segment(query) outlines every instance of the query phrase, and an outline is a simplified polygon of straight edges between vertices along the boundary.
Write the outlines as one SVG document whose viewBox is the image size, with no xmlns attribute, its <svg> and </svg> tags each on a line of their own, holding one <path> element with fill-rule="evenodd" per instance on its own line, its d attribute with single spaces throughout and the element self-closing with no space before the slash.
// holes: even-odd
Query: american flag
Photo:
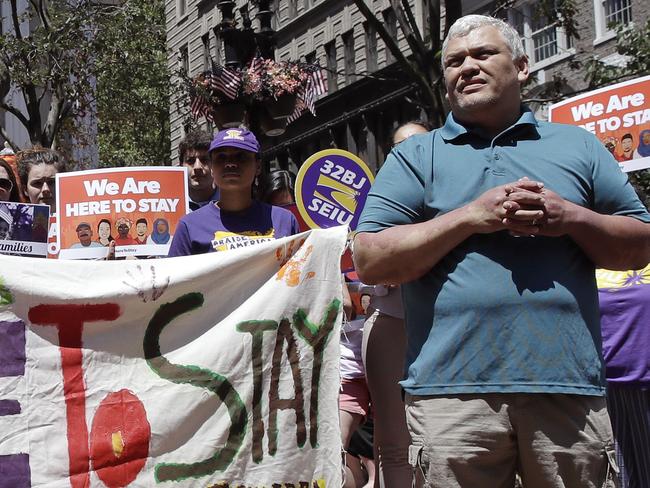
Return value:
<svg viewBox="0 0 650 488">
<path fill-rule="evenodd" d="M 298 91 L 297 98 L 296 108 L 293 113 L 288 119 L 289 124 L 301 116 L 304 111 L 309 110 L 315 117 L 315 102 L 318 97 L 327 93 L 327 88 L 326 81 L 321 68 L 319 65 L 312 65 L 312 70 L 304 86 Z"/>
<path fill-rule="evenodd" d="M 256 56 L 251 60 L 250 67 L 251 71 L 260 77 L 263 73 L 265 68 L 264 65 L 264 61 L 262 57 Z"/>
<path fill-rule="evenodd" d="M 214 66 L 210 78 L 210 88 L 213 90 L 218 91 L 228 98 L 232 100 L 236 99 L 241 85 L 241 76 L 239 72 L 220 66 Z"/>
<path fill-rule="evenodd" d="M 195 88 L 193 88 L 190 93 L 190 110 L 193 117 L 197 121 L 202 115 L 209 121 L 213 121 L 212 110 L 208 99 Z"/>
<path fill-rule="evenodd" d="M 312 80 L 317 96 L 323 95 L 327 93 L 327 81 L 324 75 L 323 76 L 323 71 L 319 65 L 315 65 L 315 67 L 310 76 L 311 81 Z"/>
</svg>

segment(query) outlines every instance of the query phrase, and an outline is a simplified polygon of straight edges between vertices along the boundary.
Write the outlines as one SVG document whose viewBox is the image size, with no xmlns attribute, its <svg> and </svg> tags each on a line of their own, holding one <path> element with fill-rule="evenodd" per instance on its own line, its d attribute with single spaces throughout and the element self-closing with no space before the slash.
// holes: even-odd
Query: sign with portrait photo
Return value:
<svg viewBox="0 0 650 488">
<path fill-rule="evenodd" d="M 650 167 L 650 75 L 589 92 L 555 104 L 549 107 L 549 121 L 577 125 L 595 134 L 616 159 L 623 171 L 628 172 Z"/>
<path fill-rule="evenodd" d="M 137 168 L 116 168 L 57 174 L 56 178 L 59 233 L 58 231 L 59 259 L 91 259 L 106 257 L 108 244 L 115 241 L 116 257 L 131 256 L 166 256 L 179 219 L 189 211 L 186 173 L 184 168 L 174 167 L 141 167 Z"/>
<path fill-rule="evenodd" d="M 0 254 L 5 254 L 17 256 L 46 257 L 47 253 L 48 227 L 50 207 L 46 205 L 41 205 L 6 202 L 0 202 Z"/>
</svg>

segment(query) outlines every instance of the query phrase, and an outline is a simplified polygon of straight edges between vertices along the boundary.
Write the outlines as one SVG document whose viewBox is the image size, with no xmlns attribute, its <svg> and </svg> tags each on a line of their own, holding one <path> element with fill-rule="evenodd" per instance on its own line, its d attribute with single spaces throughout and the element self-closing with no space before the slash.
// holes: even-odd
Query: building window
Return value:
<svg viewBox="0 0 650 488">
<path fill-rule="evenodd" d="M 382 12 L 384 20 L 385 27 L 391 38 L 397 41 L 397 21 L 395 12 L 392 8 L 388 8 Z M 394 61 L 394 57 L 388 48 L 389 47 L 385 47 L 386 65 Z"/>
<path fill-rule="evenodd" d="M 515 28 L 522 38 L 524 49 L 530 61 L 531 68 L 538 66 L 543 62 L 550 62 L 568 53 L 572 46 L 572 41 L 556 23 L 538 11 L 534 4 L 525 4 L 518 7 L 509 9 L 507 17 L 508 22 Z"/>
<path fill-rule="evenodd" d="M 288 0 L 288 16 L 287 21 L 289 22 L 294 19 L 297 15 L 297 0 Z"/>
<path fill-rule="evenodd" d="M 531 35 L 533 47 L 533 64 L 555 56 L 558 52 L 557 31 L 554 25 L 548 23 L 547 19 L 542 18 L 531 21 Z"/>
<path fill-rule="evenodd" d="M 176 6 L 177 20 L 181 19 L 186 15 L 187 11 L 187 0 L 176 0 Z"/>
<path fill-rule="evenodd" d="M 316 62 L 316 53 L 317 52 L 313 51 L 312 52 L 305 54 L 304 59 L 306 64 L 315 64 Z"/>
<path fill-rule="evenodd" d="M 180 69 L 184 74 L 189 75 L 189 49 L 187 44 L 185 44 L 179 48 L 179 65 Z"/>
<path fill-rule="evenodd" d="M 632 20 L 632 0 L 594 0 L 594 13 L 596 28 L 596 33 L 597 37 L 596 42 L 601 38 L 605 37 L 609 38 L 614 36 L 615 30 L 611 27 L 616 24 L 628 25 Z"/>
<path fill-rule="evenodd" d="M 367 72 L 369 73 L 373 72 L 377 70 L 377 34 L 375 29 L 373 25 L 367 22 L 364 23 L 365 41 L 365 49 Z"/>
<path fill-rule="evenodd" d="M 211 62 L 210 35 L 211 34 L 207 33 L 202 36 L 203 58 L 203 70 L 206 71 L 211 69 Z"/>
<path fill-rule="evenodd" d="M 606 25 L 609 25 L 613 23 L 626 25 L 631 22 L 632 18 L 631 4 L 631 0 L 606 0 L 602 2 L 605 9 L 605 17 Z"/>
<path fill-rule="evenodd" d="M 326 54 L 327 71 L 328 87 L 328 92 L 331 93 L 337 90 L 337 57 L 335 41 L 331 41 L 324 46 Z"/>
<path fill-rule="evenodd" d="M 212 59 L 216 65 L 222 65 L 222 59 L 220 47 L 221 43 L 221 39 L 219 35 L 219 27 L 214 27 L 213 30 L 215 40 L 213 50 Z"/>
<path fill-rule="evenodd" d="M 353 83 L 355 80 L 355 67 L 356 69 L 355 58 L 354 35 L 353 31 L 348 31 L 342 35 L 342 37 L 344 48 L 344 59 L 345 79 L 346 85 Z"/>
</svg>

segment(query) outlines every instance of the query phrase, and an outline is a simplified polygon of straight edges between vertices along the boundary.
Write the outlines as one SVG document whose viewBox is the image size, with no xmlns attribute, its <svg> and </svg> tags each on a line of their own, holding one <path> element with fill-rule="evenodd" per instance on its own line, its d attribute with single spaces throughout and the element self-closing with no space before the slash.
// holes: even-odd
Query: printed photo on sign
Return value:
<svg viewBox="0 0 650 488">
<path fill-rule="evenodd" d="M 115 242 L 117 257 L 128 256 L 166 256 L 178 221 L 188 212 L 187 180 L 184 168 L 147 167 L 143 168 L 118 168 L 57 174 L 58 242 L 60 259 L 88 259 L 105 257 L 110 242 Z"/>
<path fill-rule="evenodd" d="M 603 88 L 560 102 L 549 107 L 549 121 L 577 125 L 595 134 L 619 163 L 623 171 L 628 172 L 650 167 L 650 75 L 640 78 L 620 83 Z"/>
<path fill-rule="evenodd" d="M 307 159 L 300 169 L 296 181 L 296 205 L 306 224 L 311 228 L 327 228 L 344 224 L 354 231 L 358 223 L 359 218 L 374 178 L 371 171 L 361 159 L 349 152 L 337 149 L 330 149 L 316 153 Z"/>
<path fill-rule="evenodd" d="M 18 256 L 47 257 L 48 226 L 50 209 L 48 205 L 42 205 L 2 202 L 0 206 L 0 254 L 5 254 Z"/>
</svg>

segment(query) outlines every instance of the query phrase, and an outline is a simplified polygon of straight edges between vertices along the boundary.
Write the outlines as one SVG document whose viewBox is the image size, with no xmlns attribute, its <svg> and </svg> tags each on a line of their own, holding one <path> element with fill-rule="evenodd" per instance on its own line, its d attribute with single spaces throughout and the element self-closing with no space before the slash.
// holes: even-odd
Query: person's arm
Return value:
<svg viewBox="0 0 650 488">
<path fill-rule="evenodd" d="M 565 200 L 549 189 L 542 192 L 545 198 L 545 214 L 535 235 L 554 236 L 567 235 L 575 241 L 596 266 L 613 270 L 641 269 L 650 262 L 650 225 L 633 217 L 622 215 L 604 215 Z"/>
<path fill-rule="evenodd" d="M 544 217 L 536 220 L 538 225 L 529 227 L 528 232 L 533 235 L 549 236 L 553 237 L 567 235 L 577 244 L 596 266 L 614 270 L 642 269 L 650 262 L 650 220 L 650 216 L 627 179 L 612 156 L 596 138 L 585 132 L 585 144 L 592 155 L 592 173 L 593 209 L 587 208 L 567 200 L 549 189 L 540 188 L 539 192 L 544 198 L 544 204 L 541 208 L 544 212 Z M 515 202 L 511 207 L 516 210 L 521 207 Z"/>
<path fill-rule="evenodd" d="M 506 229 L 514 233 L 529 234 L 530 222 L 543 217 L 543 211 L 539 209 L 545 199 L 538 191 L 540 183 L 533 181 L 520 181 L 497 187 L 486 192 L 471 203 L 425 222 L 395 226 L 376 233 L 358 233 L 354 239 L 353 252 L 355 268 L 362 282 L 369 284 L 385 283 L 399 284 L 419 278 L 425 274 L 447 254 L 466 239 L 476 233 L 490 233 Z M 512 209 L 503 206 L 506 201 L 516 202 L 522 208 Z M 532 211 L 527 208 L 536 207 Z"/>
<path fill-rule="evenodd" d="M 191 255 L 193 254 L 192 249 L 192 245 L 186 223 L 181 219 L 177 227 L 176 232 L 172 238 L 167 257 L 173 257 Z"/>
<path fill-rule="evenodd" d="M 347 283 L 344 276 L 341 274 L 342 286 L 342 304 L 344 313 L 347 320 L 354 320 L 356 317 L 355 309 L 352 300 Z"/>
</svg>

